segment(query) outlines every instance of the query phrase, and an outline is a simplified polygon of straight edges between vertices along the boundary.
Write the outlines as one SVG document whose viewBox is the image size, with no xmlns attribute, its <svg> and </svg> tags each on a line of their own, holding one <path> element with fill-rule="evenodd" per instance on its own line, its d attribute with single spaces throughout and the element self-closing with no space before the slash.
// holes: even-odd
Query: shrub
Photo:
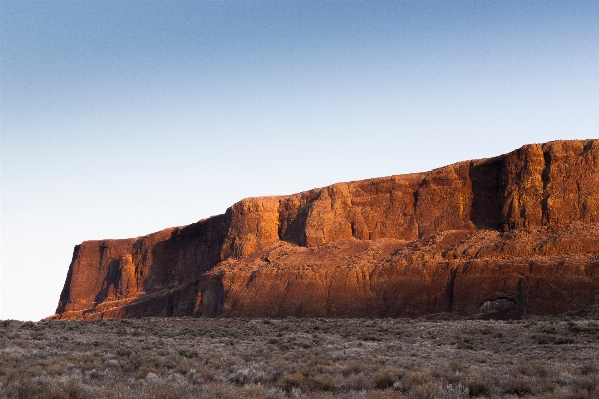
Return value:
<svg viewBox="0 0 599 399">
<path fill-rule="evenodd" d="M 294 388 L 300 388 L 305 387 L 305 377 L 300 373 L 293 373 L 291 374 L 286 374 L 281 377 L 276 381 L 275 386 L 281 389 L 286 392 L 290 392 Z"/>
<path fill-rule="evenodd" d="M 416 399 L 436 399 L 439 395 L 441 389 L 440 385 L 432 382 L 428 382 L 428 383 L 420 385 L 412 386 L 409 392 L 409 398 Z"/>
<path fill-rule="evenodd" d="M 199 355 L 197 351 L 189 349 L 182 349 L 178 351 L 178 354 L 183 357 L 192 359 L 193 358 L 197 358 Z"/>
<path fill-rule="evenodd" d="M 417 386 L 426 384 L 432 381 L 433 377 L 429 374 L 425 372 L 419 371 L 410 371 L 403 377 L 402 382 L 405 386 L 411 387 L 412 386 Z"/>
<path fill-rule="evenodd" d="M 374 381 L 374 386 L 378 389 L 384 390 L 393 387 L 393 384 L 399 380 L 399 378 L 396 373 L 389 369 L 384 369 L 382 370 L 377 370 L 373 377 Z"/>
<path fill-rule="evenodd" d="M 467 387 L 469 391 L 469 395 L 473 397 L 485 396 L 489 395 L 493 386 L 493 381 L 479 378 L 471 377 L 472 378 L 467 378 L 462 381 L 463 385 Z"/>
<path fill-rule="evenodd" d="M 532 394 L 533 390 L 529 380 L 523 377 L 510 377 L 502 382 L 502 388 L 504 393 L 509 394 L 515 395 L 520 397 Z"/>
<path fill-rule="evenodd" d="M 583 375 L 585 376 L 579 376 L 573 379 L 572 386 L 580 390 L 584 390 L 590 393 L 594 391 L 598 387 L 599 383 L 598 378 L 595 376 Z"/>
<path fill-rule="evenodd" d="M 373 387 L 371 379 L 362 373 L 354 374 L 345 379 L 345 384 L 348 388 L 352 390 L 359 391 L 367 389 L 371 389 Z"/>
</svg>

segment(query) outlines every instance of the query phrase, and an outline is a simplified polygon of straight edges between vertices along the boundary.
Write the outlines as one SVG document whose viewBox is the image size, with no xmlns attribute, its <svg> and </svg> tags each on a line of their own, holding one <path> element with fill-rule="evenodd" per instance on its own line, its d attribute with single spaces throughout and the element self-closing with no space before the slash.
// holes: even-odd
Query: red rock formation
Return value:
<svg viewBox="0 0 599 399">
<path fill-rule="evenodd" d="M 288 196 L 243 199 L 222 214 L 185 227 L 173 228 L 135 239 L 90 241 L 77 245 L 54 319 L 160 316 L 192 316 L 409 317 L 446 312 L 463 316 L 479 314 L 511 316 L 560 313 L 599 303 L 599 140 L 535 143 L 496 158 L 461 162 L 428 172 L 343 183 Z"/>
</svg>

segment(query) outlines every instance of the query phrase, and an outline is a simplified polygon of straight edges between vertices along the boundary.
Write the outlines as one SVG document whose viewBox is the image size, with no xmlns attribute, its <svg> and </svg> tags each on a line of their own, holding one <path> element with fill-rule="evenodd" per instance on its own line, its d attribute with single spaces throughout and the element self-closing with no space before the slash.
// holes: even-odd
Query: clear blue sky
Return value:
<svg viewBox="0 0 599 399">
<path fill-rule="evenodd" d="M 0 5 L 1 248 L 0 317 L 37 320 L 54 312 L 75 245 L 84 240 L 138 236 L 171 226 L 184 225 L 220 212 L 243 197 L 291 193 L 344 181 L 427 170 L 457 161 L 499 155 L 527 143 L 563 139 L 599 137 L 599 1 L 313 1 L 217 1 L 2 1 Z"/>
</svg>

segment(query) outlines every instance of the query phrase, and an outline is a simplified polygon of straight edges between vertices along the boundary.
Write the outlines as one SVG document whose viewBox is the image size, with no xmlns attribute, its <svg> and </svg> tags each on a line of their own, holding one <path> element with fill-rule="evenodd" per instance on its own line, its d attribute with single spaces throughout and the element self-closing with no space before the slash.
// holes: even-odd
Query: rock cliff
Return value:
<svg viewBox="0 0 599 399">
<path fill-rule="evenodd" d="M 183 227 L 172 228 L 133 239 L 88 241 L 76 246 L 54 319 L 92 319 L 153 316 L 386 317 L 413 317 L 446 312 L 457 316 L 516 317 L 527 314 L 557 314 L 599 304 L 599 140 L 535 143 L 494 158 L 461 162 L 427 172 L 343 183 L 287 196 L 250 198 L 237 202 L 223 214 Z"/>
</svg>

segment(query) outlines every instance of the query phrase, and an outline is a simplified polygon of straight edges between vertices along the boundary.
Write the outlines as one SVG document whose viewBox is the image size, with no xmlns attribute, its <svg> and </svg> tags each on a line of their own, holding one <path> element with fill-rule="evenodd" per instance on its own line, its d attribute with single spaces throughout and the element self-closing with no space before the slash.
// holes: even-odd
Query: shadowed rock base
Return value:
<svg viewBox="0 0 599 399">
<path fill-rule="evenodd" d="M 222 214 L 184 227 L 172 228 L 135 239 L 88 241 L 76 247 L 56 313 L 48 319 L 95 319 L 154 316 L 385 317 L 415 317 L 438 313 L 489 318 L 513 318 L 528 314 L 544 315 L 561 313 L 599 304 L 599 144 L 596 140 L 538 143 L 495 158 L 462 162 L 428 172 L 344 183 L 288 196 L 243 199 Z"/>
</svg>

